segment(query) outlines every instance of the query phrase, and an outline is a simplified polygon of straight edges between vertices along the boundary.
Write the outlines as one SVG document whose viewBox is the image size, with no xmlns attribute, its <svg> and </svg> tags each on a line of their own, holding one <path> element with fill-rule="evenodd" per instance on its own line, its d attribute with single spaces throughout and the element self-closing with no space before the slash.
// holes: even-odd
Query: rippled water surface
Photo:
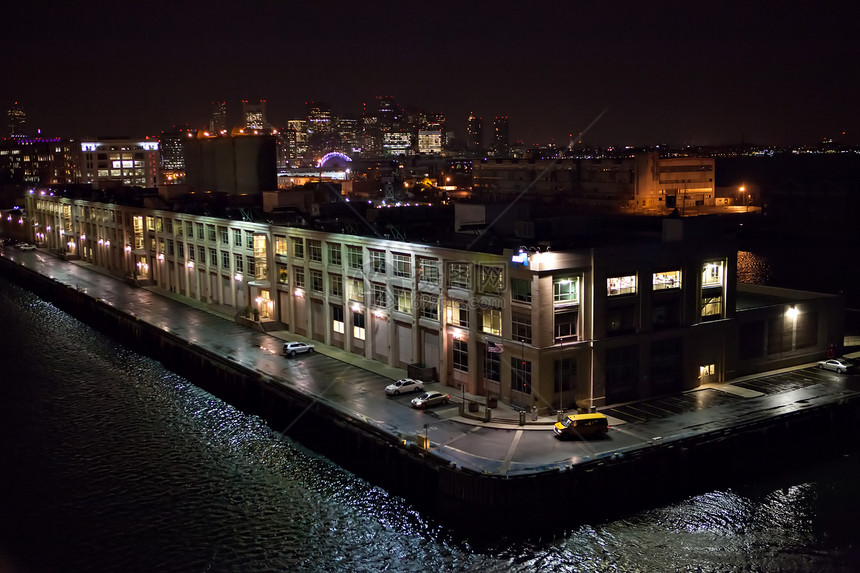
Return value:
<svg viewBox="0 0 860 573">
<path fill-rule="evenodd" d="M 806 468 L 800 459 L 796 473 L 710 492 L 604 523 L 578 524 L 550 539 L 529 539 L 529 525 L 542 515 L 510 515 L 510 538 L 491 540 L 466 539 L 415 510 L 407 501 L 391 495 L 271 431 L 261 420 L 245 415 L 142 356 L 134 354 L 29 293 L 0 279 L 0 331 L 4 337 L 0 365 L 0 441 L 2 458 L 0 516 L 0 571 L 599 571 L 855 571 L 860 555 L 854 544 L 859 538 L 860 495 L 854 485 L 860 473 L 859 457 L 851 453 L 817 468 Z"/>
</svg>

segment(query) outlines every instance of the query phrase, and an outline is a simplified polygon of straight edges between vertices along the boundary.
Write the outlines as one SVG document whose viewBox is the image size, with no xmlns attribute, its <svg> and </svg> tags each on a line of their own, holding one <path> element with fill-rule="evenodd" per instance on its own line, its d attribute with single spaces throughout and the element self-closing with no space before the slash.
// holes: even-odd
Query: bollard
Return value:
<svg viewBox="0 0 860 573">
<path fill-rule="evenodd" d="M 564 410 L 558 410 L 557 413 L 557 422 L 561 422 L 564 420 L 565 416 Z"/>
<path fill-rule="evenodd" d="M 486 409 L 485 407 L 484 420 L 486 422 L 490 422 L 492 419 L 492 411 L 488 406 Z"/>
<path fill-rule="evenodd" d="M 526 412 L 524 410 L 520 410 L 519 413 L 519 425 L 525 425 Z"/>
<path fill-rule="evenodd" d="M 538 419 L 538 410 L 536 406 L 532 406 L 532 421 L 537 421 Z"/>
</svg>

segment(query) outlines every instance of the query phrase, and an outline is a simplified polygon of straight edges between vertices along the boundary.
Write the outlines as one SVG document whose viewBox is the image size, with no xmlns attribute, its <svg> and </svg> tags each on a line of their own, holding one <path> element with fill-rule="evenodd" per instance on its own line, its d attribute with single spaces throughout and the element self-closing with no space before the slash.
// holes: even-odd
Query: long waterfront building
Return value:
<svg viewBox="0 0 860 573">
<path fill-rule="evenodd" d="M 400 368 L 415 368 L 455 389 L 539 411 L 586 409 L 718 383 L 751 372 L 821 358 L 841 337 L 841 298 L 809 293 L 741 288 L 736 283 L 736 246 L 704 218 L 650 219 L 660 225 L 656 234 L 611 233 L 611 237 L 570 246 L 498 247 L 476 250 L 450 243 L 426 244 L 145 207 L 141 200 L 119 204 L 32 191 L 27 200 L 28 223 L 38 244 L 66 258 L 84 260 L 124 279 L 154 285 L 208 304 L 231 307 L 239 320 L 258 319 L 265 330 L 281 329 Z"/>
</svg>

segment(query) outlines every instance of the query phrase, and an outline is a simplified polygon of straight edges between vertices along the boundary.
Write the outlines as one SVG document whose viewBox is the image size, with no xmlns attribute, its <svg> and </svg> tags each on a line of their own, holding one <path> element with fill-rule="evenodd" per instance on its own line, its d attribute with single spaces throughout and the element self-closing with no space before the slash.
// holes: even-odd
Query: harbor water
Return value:
<svg viewBox="0 0 860 573">
<path fill-rule="evenodd" d="M 630 571 L 856 571 L 860 563 L 860 489 L 860 452 L 850 451 L 811 468 L 799 450 L 795 471 L 765 476 L 742 476 L 724 488 L 693 495 L 598 522 L 582 523 L 571 514 L 570 527 L 551 536 L 534 537 L 529 528 L 550 505 L 527 515 L 509 515 L 508 535 L 487 539 L 478 531 L 464 535 L 420 512 L 405 499 L 393 496 L 269 429 L 260 419 L 247 415 L 204 392 L 151 359 L 134 353 L 17 286 L 0 278 L 0 438 L 2 458 L 0 512 L 0 571 L 28 573 L 55 571 Z"/>
</svg>

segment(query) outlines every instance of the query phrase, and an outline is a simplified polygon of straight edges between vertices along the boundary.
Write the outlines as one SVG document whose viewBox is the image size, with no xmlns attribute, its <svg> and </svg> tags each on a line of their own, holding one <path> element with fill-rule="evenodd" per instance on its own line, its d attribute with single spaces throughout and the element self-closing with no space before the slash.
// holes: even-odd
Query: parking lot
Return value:
<svg viewBox="0 0 860 573">
<path fill-rule="evenodd" d="M 703 388 L 680 394 L 601 409 L 600 412 L 631 424 L 644 423 L 688 412 L 692 412 L 745 400 L 743 397 L 715 388 Z M 845 375 L 810 367 L 802 369 L 782 372 L 745 381 L 726 384 L 765 394 L 774 394 L 792 391 L 820 383 L 832 381 L 836 377 L 844 377 Z"/>
</svg>

